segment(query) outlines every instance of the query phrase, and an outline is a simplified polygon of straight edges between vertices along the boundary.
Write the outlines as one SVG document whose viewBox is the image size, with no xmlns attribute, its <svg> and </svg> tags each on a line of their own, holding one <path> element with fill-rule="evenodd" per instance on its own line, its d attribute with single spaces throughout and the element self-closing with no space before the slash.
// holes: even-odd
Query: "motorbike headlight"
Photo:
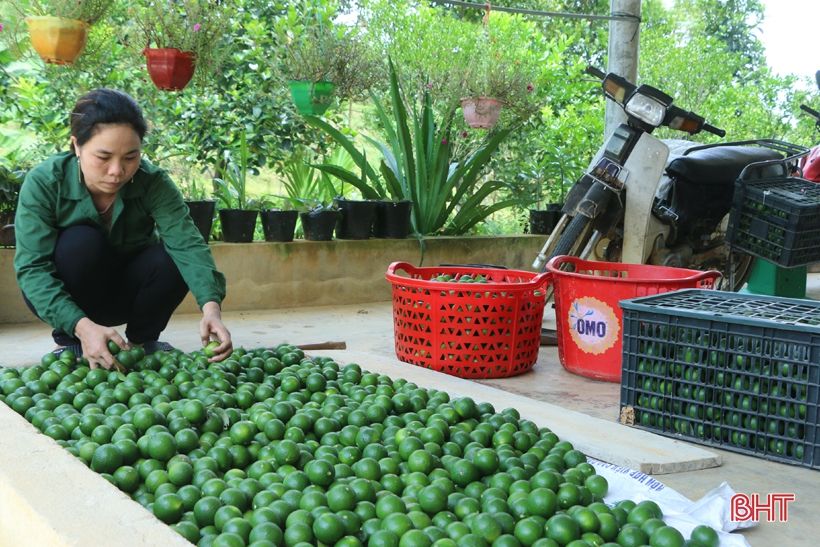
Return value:
<svg viewBox="0 0 820 547">
<path fill-rule="evenodd" d="M 639 93 L 634 93 L 628 100 L 624 108 L 627 113 L 654 127 L 660 126 L 664 119 L 666 111 L 666 107 L 661 103 L 653 98 Z"/>
</svg>

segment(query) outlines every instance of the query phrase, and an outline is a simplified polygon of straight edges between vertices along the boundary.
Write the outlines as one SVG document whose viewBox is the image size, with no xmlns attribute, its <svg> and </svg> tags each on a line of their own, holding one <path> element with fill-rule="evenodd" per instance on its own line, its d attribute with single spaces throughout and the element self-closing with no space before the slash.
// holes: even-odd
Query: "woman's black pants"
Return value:
<svg viewBox="0 0 820 547">
<path fill-rule="evenodd" d="M 128 255 L 121 254 L 111 247 L 101 229 L 95 226 L 77 225 L 62 230 L 58 237 L 54 254 L 57 275 L 74 301 L 91 321 L 106 326 L 126 325 L 125 335 L 132 344 L 156 340 L 166 327 L 171 316 L 187 294 L 188 288 L 175 264 L 160 242 Z M 66 346 L 80 342 L 70 333 L 54 330 L 52 334 L 57 345 Z M 30 302 L 25 298 L 29 308 L 37 315 Z"/>
</svg>

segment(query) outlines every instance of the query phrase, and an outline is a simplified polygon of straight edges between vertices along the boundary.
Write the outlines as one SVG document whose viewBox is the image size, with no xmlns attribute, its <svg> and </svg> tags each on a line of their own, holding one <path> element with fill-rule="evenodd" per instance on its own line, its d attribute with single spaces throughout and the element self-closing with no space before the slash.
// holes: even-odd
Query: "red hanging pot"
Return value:
<svg viewBox="0 0 820 547">
<path fill-rule="evenodd" d="M 147 69 L 152 81 L 160 90 L 179 91 L 185 88 L 192 78 L 195 68 L 195 55 L 190 52 L 184 52 L 175 48 L 145 48 L 143 52 L 147 61 Z"/>
<path fill-rule="evenodd" d="M 494 98 L 486 97 L 471 97 L 461 99 L 462 110 L 466 122 L 470 127 L 487 129 L 493 127 L 498 120 L 502 106 L 502 102 Z"/>
</svg>

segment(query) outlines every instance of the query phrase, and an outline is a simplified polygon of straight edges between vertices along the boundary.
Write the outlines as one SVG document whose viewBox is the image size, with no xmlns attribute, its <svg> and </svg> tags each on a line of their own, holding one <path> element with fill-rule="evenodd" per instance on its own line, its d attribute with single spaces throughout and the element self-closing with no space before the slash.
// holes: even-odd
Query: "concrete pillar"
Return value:
<svg viewBox="0 0 820 547">
<path fill-rule="evenodd" d="M 633 82 L 637 81 L 639 38 L 640 23 L 636 20 L 611 20 L 609 26 L 608 63 L 607 71 L 616 73 Z M 623 110 L 611 101 L 607 101 L 606 111 L 605 134 L 607 139 L 617 126 L 626 120 Z M 610 0 L 611 14 L 641 16 L 641 0 Z"/>
</svg>

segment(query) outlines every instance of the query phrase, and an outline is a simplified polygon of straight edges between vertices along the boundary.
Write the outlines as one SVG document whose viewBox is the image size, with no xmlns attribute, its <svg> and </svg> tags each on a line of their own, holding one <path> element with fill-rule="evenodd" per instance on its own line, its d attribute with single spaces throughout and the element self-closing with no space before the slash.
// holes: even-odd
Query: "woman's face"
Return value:
<svg viewBox="0 0 820 547">
<path fill-rule="evenodd" d="M 92 195 L 114 195 L 132 179 L 139 167 L 141 152 L 141 142 L 139 136 L 129 124 L 100 124 L 96 126 L 94 135 L 82 146 L 78 145 L 75 136 L 70 137 L 77 155 L 86 186 Z"/>
</svg>

